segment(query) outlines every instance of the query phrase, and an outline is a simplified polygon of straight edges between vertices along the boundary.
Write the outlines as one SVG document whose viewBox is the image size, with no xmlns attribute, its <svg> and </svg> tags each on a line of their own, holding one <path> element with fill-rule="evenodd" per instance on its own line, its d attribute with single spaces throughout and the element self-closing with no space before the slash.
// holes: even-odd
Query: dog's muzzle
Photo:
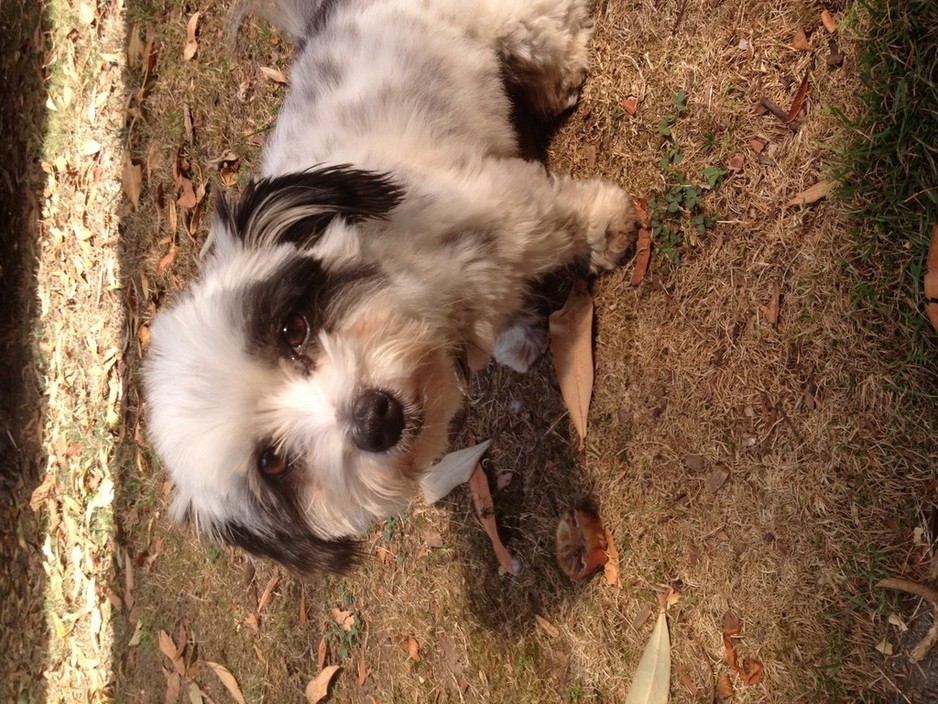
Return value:
<svg viewBox="0 0 938 704">
<path fill-rule="evenodd" d="M 402 405 L 394 396 L 382 390 L 372 389 L 364 392 L 355 402 L 353 407 L 351 437 L 355 446 L 364 451 L 374 453 L 384 452 L 397 445 L 401 438 L 405 427 L 405 417 Z"/>
</svg>

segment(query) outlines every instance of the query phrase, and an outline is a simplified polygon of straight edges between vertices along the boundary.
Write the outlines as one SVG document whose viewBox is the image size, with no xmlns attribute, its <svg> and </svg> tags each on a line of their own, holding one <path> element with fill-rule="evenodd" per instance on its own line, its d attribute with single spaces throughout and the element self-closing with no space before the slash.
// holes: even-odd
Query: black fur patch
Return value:
<svg viewBox="0 0 938 704">
<path fill-rule="evenodd" d="M 400 203 L 404 192 L 388 175 L 354 168 L 348 165 L 314 167 L 305 171 L 251 181 L 235 207 L 221 199 L 216 208 L 217 216 L 225 222 L 229 230 L 251 247 L 291 242 L 301 247 L 313 245 L 334 218 L 341 217 L 352 223 L 367 219 L 383 219 Z"/>
<path fill-rule="evenodd" d="M 249 352 L 271 359 L 294 356 L 296 352 L 280 339 L 280 327 L 287 316 L 293 313 L 303 315 L 308 325 L 308 348 L 302 351 L 305 358 L 315 355 L 318 333 L 322 330 L 330 331 L 337 321 L 360 297 L 368 295 L 374 290 L 374 284 L 380 281 L 382 275 L 375 267 L 363 266 L 337 271 L 326 270 L 319 259 L 309 256 L 300 256 L 290 261 L 268 278 L 247 288 L 243 295 L 245 334 Z"/>
</svg>

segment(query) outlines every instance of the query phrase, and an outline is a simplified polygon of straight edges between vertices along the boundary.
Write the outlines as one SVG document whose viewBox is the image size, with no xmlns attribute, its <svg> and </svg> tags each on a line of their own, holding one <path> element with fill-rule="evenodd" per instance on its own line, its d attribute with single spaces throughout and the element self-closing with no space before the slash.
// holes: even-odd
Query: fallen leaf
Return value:
<svg viewBox="0 0 938 704">
<path fill-rule="evenodd" d="M 826 197 L 834 190 L 836 183 L 833 181 L 824 180 L 819 182 L 795 196 L 786 203 L 787 208 L 800 205 L 810 205 Z"/>
<path fill-rule="evenodd" d="M 425 502 L 432 504 L 449 494 L 455 487 L 468 481 L 482 456 L 491 444 L 491 440 L 485 441 L 447 454 L 436 464 L 430 467 L 421 480 L 421 487 Z"/>
<path fill-rule="evenodd" d="M 638 286 L 644 278 L 647 272 L 648 266 L 650 261 L 652 240 L 651 235 L 650 225 L 646 209 L 639 204 L 635 205 L 636 216 L 640 225 L 637 238 L 635 261 L 635 267 L 632 278 L 630 282 L 630 286 Z"/>
<path fill-rule="evenodd" d="M 705 466 L 705 460 L 703 456 L 698 454 L 689 454 L 684 457 L 684 466 L 690 471 L 695 472 L 699 472 L 703 470 Z"/>
<path fill-rule="evenodd" d="M 175 670 L 180 675 L 185 675 L 186 667 L 180 651 L 170 635 L 165 631 L 161 629 L 158 634 L 159 648 L 162 653 L 172 662 Z"/>
<path fill-rule="evenodd" d="M 409 635 L 406 640 L 405 646 L 409 657 L 416 662 L 421 662 L 421 657 L 419 653 L 419 643 L 413 635 Z"/>
<path fill-rule="evenodd" d="M 735 154 L 728 162 L 727 167 L 729 171 L 738 171 L 742 170 L 744 163 L 744 158 L 742 154 Z"/>
<path fill-rule="evenodd" d="M 749 145 L 752 150 L 758 154 L 762 152 L 766 146 L 765 142 L 754 138 L 749 140 Z"/>
<path fill-rule="evenodd" d="M 176 247 L 175 248 L 175 243 L 171 243 L 168 253 L 161 258 L 157 264 L 156 269 L 156 273 L 161 276 L 166 269 L 166 268 L 171 265 L 174 259 Z"/>
<path fill-rule="evenodd" d="M 669 698 L 671 659 L 669 635 L 665 610 L 660 610 L 656 624 L 643 653 L 624 704 L 666 704 Z"/>
<path fill-rule="evenodd" d="M 781 287 L 779 283 L 775 282 L 772 287 L 769 302 L 766 306 L 759 306 L 764 315 L 768 324 L 773 327 L 777 325 L 779 316 L 780 304 Z"/>
<path fill-rule="evenodd" d="M 195 682 L 190 682 L 188 687 L 186 689 L 186 693 L 189 697 L 189 704 L 202 704 L 203 701 L 202 696 L 202 691 Z"/>
<path fill-rule="evenodd" d="M 283 85 L 288 85 L 288 80 L 284 73 L 280 69 L 269 67 L 260 67 L 261 74 L 266 78 L 274 82 Z"/>
<path fill-rule="evenodd" d="M 271 577 L 266 587 L 259 600 L 256 612 L 258 615 L 262 611 L 271 596 L 273 591 L 280 579 L 280 574 L 278 573 Z"/>
<path fill-rule="evenodd" d="M 647 604 L 644 604 L 635 615 L 632 620 L 631 624 L 634 629 L 637 630 L 641 628 L 650 616 L 652 612 L 652 607 Z"/>
<path fill-rule="evenodd" d="M 535 621 L 544 631 L 549 637 L 555 639 L 560 636 L 559 630 L 545 618 L 538 614 L 535 614 Z"/>
<path fill-rule="evenodd" d="M 143 43 L 140 36 L 140 29 L 139 24 L 135 23 L 129 31 L 127 48 L 126 53 L 128 66 L 135 69 L 142 62 L 143 52 Z"/>
<path fill-rule="evenodd" d="M 196 11 L 190 18 L 187 24 L 187 28 L 186 33 L 187 39 L 183 55 L 184 61 L 188 62 L 196 55 L 198 48 L 197 32 L 199 20 L 201 13 Z"/>
<path fill-rule="evenodd" d="M 81 154 L 86 157 L 92 156 L 98 153 L 102 148 L 99 142 L 93 139 L 89 139 L 84 143 L 82 147 Z"/>
<path fill-rule="evenodd" d="M 424 534 L 424 540 L 427 547 L 432 548 L 440 548 L 444 546 L 444 541 L 441 534 L 436 531 L 430 531 Z"/>
<path fill-rule="evenodd" d="M 331 665 L 322 669 L 316 677 L 309 681 L 305 689 L 305 694 L 308 704 L 317 704 L 328 695 L 329 686 L 335 674 L 340 668 L 336 665 Z"/>
<path fill-rule="evenodd" d="M 792 47 L 800 51 L 811 51 L 812 47 L 803 28 L 799 27 L 795 32 L 792 42 Z"/>
<path fill-rule="evenodd" d="M 797 91 L 785 120 L 785 124 L 792 124 L 797 118 L 802 109 L 807 96 L 810 85 L 809 77 L 809 73 L 806 73 Z"/>
<path fill-rule="evenodd" d="M 550 315 L 550 347 L 562 396 L 579 436 L 579 449 L 584 450 L 587 431 L 587 417 L 593 387 L 592 331 L 593 302 L 585 280 L 578 279 L 563 307 Z"/>
<path fill-rule="evenodd" d="M 838 25 L 831 14 L 827 9 L 824 9 L 821 14 L 821 19 L 824 26 L 826 30 L 830 33 L 835 33 L 838 27 Z"/>
<path fill-rule="evenodd" d="M 338 608 L 333 608 L 331 612 L 335 621 L 344 631 L 349 632 L 354 628 L 356 620 L 355 614 L 350 610 L 342 610 Z"/>
<path fill-rule="evenodd" d="M 156 46 L 155 37 L 151 34 L 148 38 L 143 50 L 142 59 L 143 75 L 141 81 L 141 85 L 137 93 L 137 102 L 143 102 L 151 86 L 158 55 L 158 51 Z"/>
<path fill-rule="evenodd" d="M 638 102 L 635 98 L 631 96 L 622 101 L 622 106 L 625 111 L 631 116 L 635 115 L 637 111 Z"/>
<path fill-rule="evenodd" d="M 357 681 L 359 686 L 363 686 L 367 678 L 368 670 L 365 658 L 365 649 L 361 647 L 360 652 L 358 666 L 358 676 Z"/>
<path fill-rule="evenodd" d="M 714 493 L 720 489 L 726 481 L 729 476 L 729 471 L 724 467 L 717 467 L 711 474 L 706 483 L 706 490 L 710 493 Z"/>
<path fill-rule="evenodd" d="M 722 672 L 719 677 L 717 687 L 717 695 L 719 699 L 724 700 L 732 697 L 735 693 L 733 686 L 729 678 L 728 673 Z"/>
<path fill-rule="evenodd" d="M 301 595 L 299 606 L 299 622 L 302 624 L 306 624 L 308 621 L 306 600 L 305 591 Z"/>
<path fill-rule="evenodd" d="M 603 568 L 605 580 L 608 585 L 622 587 L 621 579 L 618 567 L 619 563 L 619 555 L 614 542 L 612 534 L 607 527 L 603 529 L 606 545 L 607 560 Z"/>
<path fill-rule="evenodd" d="M 885 655 L 889 656 L 893 655 L 894 650 L 892 645 L 885 636 L 876 646 L 876 650 L 880 652 Z"/>
<path fill-rule="evenodd" d="M 761 681 L 764 675 L 764 666 L 761 661 L 753 658 L 743 658 L 742 667 L 738 669 L 741 678 L 746 685 L 754 685 Z"/>
<path fill-rule="evenodd" d="M 702 693 L 700 688 L 694 683 L 690 676 L 684 668 L 677 664 L 675 664 L 675 669 L 678 675 L 685 687 L 693 697 L 697 697 Z"/>
<path fill-rule="evenodd" d="M 124 162 L 122 173 L 122 186 L 125 194 L 128 198 L 133 206 L 134 210 L 138 209 L 142 188 L 142 165 L 133 163 L 128 156 Z"/>
<path fill-rule="evenodd" d="M 932 226 L 932 236 L 926 262 L 926 271 L 923 284 L 926 304 L 926 313 L 933 327 L 938 331 L 938 223 Z"/>
<path fill-rule="evenodd" d="M 517 574 L 520 570 L 520 563 L 511 554 L 504 545 L 498 533 L 497 525 L 494 515 L 494 506 L 488 484 L 488 480 L 480 464 L 476 464 L 475 468 L 470 478 L 469 483 L 474 505 L 477 515 L 492 543 L 497 560 L 502 568 L 509 574 Z"/>
<path fill-rule="evenodd" d="M 837 39 L 831 38 L 828 43 L 829 49 L 829 53 L 826 59 L 826 63 L 829 69 L 837 68 L 843 65 L 845 58 L 843 54 L 839 50 L 836 40 Z"/>
<path fill-rule="evenodd" d="M 210 661 L 204 661 L 207 666 L 211 669 L 238 704 L 246 704 L 245 699 L 233 674 L 225 667 L 218 663 Z"/>
<path fill-rule="evenodd" d="M 164 699 L 165 704 L 174 704 L 177 702 L 181 689 L 181 679 L 178 672 L 163 669 L 163 672 L 167 682 L 167 687 Z"/>
<path fill-rule="evenodd" d="M 327 653 L 327 642 L 325 637 L 322 637 L 318 647 L 317 661 L 318 669 L 322 670 L 325 664 Z"/>
<path fill-rule="evenodd" d="M 555 532 L 555 549 L 558 565 L 567 576 L 576 581 L 580 581 L 589 577 L 606 564 L 608 557 L 606 550 L 605 529 L 597 513 L 587 505 L 567 510 L 560 519 Z"/>
</svg>

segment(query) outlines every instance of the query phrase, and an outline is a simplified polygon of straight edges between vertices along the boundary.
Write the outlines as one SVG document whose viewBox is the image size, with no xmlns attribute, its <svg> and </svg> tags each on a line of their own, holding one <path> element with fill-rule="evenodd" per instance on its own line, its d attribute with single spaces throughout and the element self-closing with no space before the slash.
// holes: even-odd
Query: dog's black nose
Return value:
<svg viewBox="0 0 938 704">
<path fill-rule="evenodd" d="M 372 389 L 365 392 L 356 400 L 353 409 L 352 441 L 361 450 L 376 453 L 387 451 L 398 443 L 402 435 L 405 423 L 404 412 L 400 402 L 390 394 L 384 391 Z"/>
</svg>

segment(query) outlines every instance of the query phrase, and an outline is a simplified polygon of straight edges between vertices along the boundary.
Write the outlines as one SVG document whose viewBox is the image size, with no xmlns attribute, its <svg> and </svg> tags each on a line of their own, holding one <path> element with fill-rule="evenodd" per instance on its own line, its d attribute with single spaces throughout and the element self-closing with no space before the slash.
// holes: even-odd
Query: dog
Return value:
<svg viewBox="0 0 938 704">
<path fill-rule="evenodd" d="M 288 95 L 263 151 L 262 175 L 246 187 L 236 204 L 219 197 L 210 233 L 214 245 L 197 282 L 154 317 L 144 371 L 147 434 L 175 485 L 171 513 L 213 539 L 277 561 L 298 573 L 347 571 L 360 556 L 360 538 L 372 523 L 404 509 L 448 447 L 451 420 L 462 410 L 466 394 L 466 367 L 481 368 L 490 358 L 524 372 L 546 348 L 546 321 L 525 302 L 532 283 L 577 259 L 587 260 L 593 272 L 613 269 L 632 246 L 635 220 L 630 197 L 618 186 L 602 180 L 575 180 L 520 157 L 508 89 L 518 92 L 536 115 L 549 120 L 575 106 L 586 75 L 592 26 L 589 0 L 272 0 L 246 9 L 265 16 L 298 44 Z"/>
</svg>

